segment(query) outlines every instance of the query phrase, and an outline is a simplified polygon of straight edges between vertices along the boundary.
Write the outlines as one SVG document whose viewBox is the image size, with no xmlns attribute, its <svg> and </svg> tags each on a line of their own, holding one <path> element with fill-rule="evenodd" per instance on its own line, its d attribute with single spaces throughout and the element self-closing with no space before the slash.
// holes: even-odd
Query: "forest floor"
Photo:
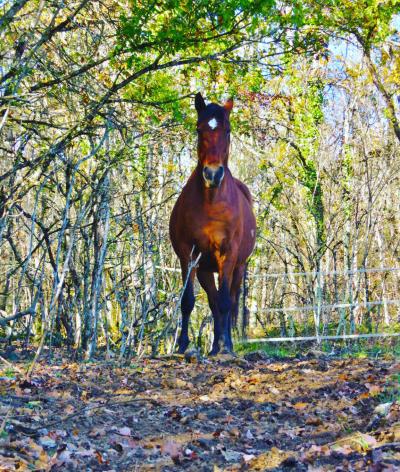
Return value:
<svg viewBox="0 0 400 472">
<path fill-rule="evenodd" d="M 265 471 L 400 471 L 400 366 L 395 360 L 369 359 L 339 359 L 313 353 L 299 358 L 279 360 L 269 358 L 262 352 L 252 352 L 241 358 L 220 357 L 215 359 L 186 358 L 177 355 L 155 359 L 144 359 L 123 368 L 106 361 L 81 364 L 68 363 L 61 353 L 38 363 L 30 380 L 24 380 L 23 371 L 27 365 L 21 358 L 0 364 L 0 471 L 77 471 Z"/>
</svg>

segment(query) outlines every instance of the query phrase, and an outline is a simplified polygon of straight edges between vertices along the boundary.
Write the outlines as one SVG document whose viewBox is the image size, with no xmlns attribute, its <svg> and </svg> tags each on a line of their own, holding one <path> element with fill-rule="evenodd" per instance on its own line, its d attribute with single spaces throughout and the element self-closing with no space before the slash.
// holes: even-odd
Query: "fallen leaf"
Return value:
<svg viewBox="0 0 400 472">
<path fill-rule="evenodd" d="M 247 430 L 246 434 L 246 438 L 250 440 L 254 439 L 254 435 L 252 434 L 250 430 Z"/>
<path fill-rule="evenodd" d="M 203 395 L 199 397 L 200 400 L 204 402 L 206 402 L 210 401 L 210 397 L 209 399 L 208 395 Z"/>
<path fill-rule="evenodd" d="M 378 385 L 370 384 L 367 383 L 366 386 L 369 390 L 369 392 L 371 396 L 375 396 L 382 392 L 382 387 Z"/>
<path fill-rule="evenodd" d="M 168 454 L 174 461 L 174 462 L 179 459 L 181 452 L 182 448 L 180 444 L 174 441 L 166 441 L 162 446 L 161 450 L 163 454 Z"/>
<path fill-rule="evenodd" d="M 73 405 L 69 404 L 65 407 L 65 413 L 67 414 L 71 414 L 75 412 L 75 409 Z"/>
<path fill-rule="evenodd" d="M 378 441 L 373 437 L 367 434 L 357 432 L 349 436 L 340 439 L 331 445 L 331 448 L 336 451 L 343 452 L 341 453 L 348 454 L 349 449 L 353 452 L 364 452 L 376 446 Z"/>
<path fill-rule="evenodd" d="M 229 449 L 225 451 L 221 451 L 222 453 L 222 454 L 227 462 L 236 462 L 238 461 L 242 458 L 242 454 L 239 452 L 233 450 L 229 450 Z"/>
<path fill-rule="evenodd" d="M 44 436 L 39 438 L 39 443 L 44 447 L 51 448 L 56 447 L 57 444 L 55 440 L 48 436 Z"/>
<path fill-rule="evenodd" d="M 382 416 L 386 416 L 388 414 L 393 403 L 391 402 L 386 402 L 388 403 L 383 403 L 376 406 L 374 410 L 374 412 Z"/>
<path fill-rule="evenodd" d="M 271 450 L 256 457 L 248 462 L 248 466 L 250 467 L 250 470 L 257 471 L 264 471 L 276 468 L 286 459 L 292 455 L 287 452 L 279 449 L 275 447 L 272 447 Z"/>
<path fill-rule="evenodd" d="M 301 410 L 305 409 L 308 405 L 308 404 L 303 402 L 299 402 L 295 404 L 294 405 L 293 407 L 297 410 Z"/>
<path fill-rule="evenodd" d="M 117 431 L 120 435 L 125 436 L 131 436 L 131 428 L 127 427 L 123 427 L 117 430 Z"/>
</svg>

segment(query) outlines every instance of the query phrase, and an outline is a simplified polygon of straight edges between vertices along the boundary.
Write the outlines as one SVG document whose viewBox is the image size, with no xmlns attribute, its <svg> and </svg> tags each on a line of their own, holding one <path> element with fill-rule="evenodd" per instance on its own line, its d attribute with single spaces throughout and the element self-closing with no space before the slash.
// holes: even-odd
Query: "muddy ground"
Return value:
<svg viewBox="0 0 400 472">
<path fill-rule="evenodd" d="M 310 354 L 298 359 L 275 360 L 257 352 L 240 358 L 201 359 L 177 356 L 155 359 L 145 359 L 122 368 L 111 362 L 76 364 L 65 361 L 61 357 L 41 360 L 28 381 L 23 374 L 27 364 L 22 360 L 4 361 L 0 367 L 0 471 L 48 470 L 55 471 L 248 471 L 400 471 L 400 444 L 399 365 L 395 360 L 338 359 Z"/>
</svg>

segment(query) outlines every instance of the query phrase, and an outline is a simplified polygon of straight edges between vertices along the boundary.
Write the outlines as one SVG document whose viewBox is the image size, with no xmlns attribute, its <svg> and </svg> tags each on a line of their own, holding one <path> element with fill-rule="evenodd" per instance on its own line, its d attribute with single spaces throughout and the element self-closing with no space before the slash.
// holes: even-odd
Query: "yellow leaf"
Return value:
<svg viewBox="0 0 400 472">
<path fill-rule="evenodd" d="M 294 407 L 297 410 L 301 410 L 305 409 L 308 405 L 307 403 L 299 402 L 295 404 Z"/>
<path fill-rule="evenodd" d="M 290 454 L 275 447 L 272 447 L 270 451 L 266 453 L 260 455 L 254 459 L 249 461 L 248 463 L 250 470 L 259 471 L 264 471 L 277 468 L 282 462 L 290 456 Z"/>
<path fill-rule="evenodd" d="M 132 394 L 132 390 L 130 389 L 126 389 L 126 388 L 124 389 L 119 389 L 115 391 L 115 394 L 119 395 Z"/>
<path fill-rule="evenodd" d="M 378 385 L 368 384 L 365 385 L 368 387 L 370 395 L 373 396 L 375 396 L 382 392 L 382 387 Z"/>
<path fill-rule="evenodd" d="M 365 399 L 369 398 L 370 397 L 370 393 L 369 392 L 365 392 L 361 394 L 360 394 L 358 398 L 358 400 Z"/>
</svg>

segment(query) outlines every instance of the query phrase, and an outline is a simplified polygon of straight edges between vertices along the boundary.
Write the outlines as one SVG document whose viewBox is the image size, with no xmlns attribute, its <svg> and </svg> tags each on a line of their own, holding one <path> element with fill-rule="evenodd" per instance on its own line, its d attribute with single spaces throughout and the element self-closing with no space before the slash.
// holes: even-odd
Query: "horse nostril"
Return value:
<svg viewBox="0 0 400 472">
<path fill-rule="evenodd" d="M 206 165 L 203 169 L 203 175 L 206 180 L 212 181 L 213 179 L 213 171 L 209 168 Z"/>
<path fill-rule="evenodd" d="M 224 176 L 224 167 L 222 166 L 220 166 L 214 173 L 213 181 L 215 185 L 215 186 L 219 186 L 221 183 Z"/>
</svg>

